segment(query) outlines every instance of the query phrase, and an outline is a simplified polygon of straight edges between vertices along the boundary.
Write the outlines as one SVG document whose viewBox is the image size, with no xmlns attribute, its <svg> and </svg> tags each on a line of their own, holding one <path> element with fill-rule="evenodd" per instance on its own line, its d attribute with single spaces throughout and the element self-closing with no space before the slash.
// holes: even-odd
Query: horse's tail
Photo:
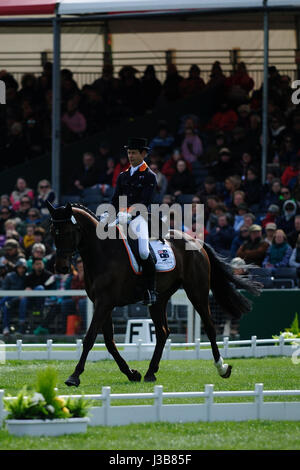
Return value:
<svg viewBox="0 0 300 470">
<path fill-rule="evenodd" d="M 216 301 L 224 311 L 233 317 L 238 319 L 244 314 L 250 312 L 252 307 L 252 302 L 237 290 L 242 289 L 256 296 L 260 294 L 261 290 L 261 284 L 250 280 L 247 276 L 239 276 L 233 274 L 231 266 L 208 245 L 204 242 L 204 248 L 209 258 L 211 266 L 210 286 Z"/>
</svg>

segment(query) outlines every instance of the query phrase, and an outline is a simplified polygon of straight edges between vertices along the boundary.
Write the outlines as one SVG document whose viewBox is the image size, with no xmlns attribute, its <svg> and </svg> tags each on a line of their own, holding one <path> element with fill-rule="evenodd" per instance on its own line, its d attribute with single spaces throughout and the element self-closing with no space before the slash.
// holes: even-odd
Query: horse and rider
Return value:
<svg viewBox="0 0 300 470">
<path fill-rule="evenodd" d="M 69 204 L 56 208 L 47 203 L 51 218 L 51 231 L 56 247 L 56 272 L 65 273 L 70 269 L 73 255 L 79 252 L 84 265 L 85 286 L 87 294 L 94 306 L 93 317 L 83 341 L 83 350 L 75 370 L 65 382 L 68 386 L 79 386 L 87 357 L 95 342 L 97 335 L 102 332 L 106 347 L 118 365 L 120 370 L 131 381 L 141 381 L 141 375 L 139 371 L 131 369 L 119 352 L 114 341 L 112 317 L 112 312 L 115 307 L 131 304 L 141 300 L 149 307 L 149 313 L 155 326 L 156 344 L 148 369 L 144 377 L 144 381 L 155 381 L 164 347 L 170 332 L 168 326 L 166 310 L 170 298 L 179 288 L 183 288 L 188 298 L 201 318 L 203 326 L 211 344 L 214 363 L 221 378 L 228 378 L 231 373 L 231 366 L 224 363 L 216 341 L 216 332 L 211 316 L 209 302 L 210 289 L 223 312 L 236 319 L 251 310 L 253 304 L 240 290 L 246 291 L 254 295 L 259 295 L 260 287 L 257 283 L 233 273 L 230 264 L 220 257 L 208 244 L 170 227 L 167 236 L 167 242 L 174 254 L 175 262 L 174 268 L 166 272 L 157 272 L 149 247 L 149 233 L 148 226 L 149 210 L 156 187 L 156 177 L 145 161 L 148 151 L 146 139 L 131 138 L 126 147 L 130 164 L 129 169 L 119 175 L 112 201 L 117 216 L 116 224 L 127 224 L 137 239 L 140 262 L 142 266 L 142 277 L 133 272 L 123 238 L 99 238 L 97 231 L 99 224 L 109 225 L 110 216 L 109 212 L 103 212 L 99 218 L 92 212 L 80 204 Z M 143 294 L 138 298 L 136 294 L 136 288 L 141 278 L 145 287 Z M 139 204 L 146 208 L 146 212 L 135 210 Z M 124 196 L 127 203 L 123 205 Z"/>
<path fill-rule="evenodd" d="M 155 284 L 155 263 L 149 248 L 149 230 L 148 215 L 150 215 L 150 208 L 157 185 L 156 175 L 149 167 L 145 161 L 147 154 L 150 149 L 147 145 L 147 140 L 143 138 L 130 138 L 126 147 L 130 167 L 125 171 L 120 174 L 117 180 L 115 191 L 112 199 L 112 203 L 117 213 L 118 222 L 122 224 L 128 224 L 128 228 L 136 235 L 138 242 L 138 252 L 142 269 L 142 273 L 145 286 L 144 299 L 143 303 L 149 306 L 155 303 L 156 299 Z M 147 208 L 146 220 L 145 213 L 137 212 L 134 216 L 132 213 L 136 204 L 142 204 Z M 109 216 L 108 210 L 100 215 L 100 221 L 105 223 Z M 121 207 L 119 198 L 122 196 L 126 198 L 127 205 Z"/>
</svg>

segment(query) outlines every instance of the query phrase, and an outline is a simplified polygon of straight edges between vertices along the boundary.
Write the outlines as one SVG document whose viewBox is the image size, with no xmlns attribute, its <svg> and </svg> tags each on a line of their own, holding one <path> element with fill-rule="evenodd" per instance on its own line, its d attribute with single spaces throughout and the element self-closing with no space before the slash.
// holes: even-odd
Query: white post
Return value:
<svg viewBox="0 0 300 470">
<path fill-rule="evenodd" d="M 94 307 L 92 301 L 87 296 L 87 309 L 86 316 L 87 314 L 86 325 L 87 331 L 89 327 L 92 320 L 93 315 L 94 311 Z"/>
<path fill-rule="evenodd" d="M 261 419 L 262 408 L 263 404 L 263 383 L 257 383 L 259 384 L 255 384 L 255 392 L 256 414 L 256 419 Z"/>
<path fill-rule="evenodd" d="M 21 359 L 22 349 L 22 340 L 19 339 L 19 341 L 18 339 L 16 343 L 17 347 L 17 357 L 19 361 Z"/>
<path fill-rule="evenodd" d="M 165 345 L 166 351 L 166 360 L 169 360 L 170 359 L 171 349 L 171 339 L 167 339 L 166 346 Z"/>
<path fill-rule="evenodd" d="M 162 385 L 158 385 L 154 387 L 154 391 L 155 397 L 154 404 L 156 416 L 156 420 L 159 421 L 161 421 L 161 410 L 163 402 L 163 387 Z"/>
<path fill-rule="evenodd" d="M 283 355 L 283 350 L 285 342 L 285 339 L 283 335 L 280 335 L 279 340 L 279 349 L 280 353 L 278 354 Z"/>
<path fill-rule="evenodd" d="M 194 340 L 195 342 L 197 338 L 201 338 L 201 318 L 199 314 L 194 310 L 194 320 L 195 318 L 194 325 Z"/>
<path fill-rule="evenodd" d="M 103 425 L 106 426 L 109 424 L 109 413 L 111 398 L 110 400 L 111 387 L 107 386 L 108 387 L 102 387 L 102 397 L 103 415 L 103 421 L 104 419 Z"/>
<path fill-rule="evenodd" d="M 196 359 L 199 359 L 200 357 L 200 338 L 197 338 L 195 341 L 195 351 Z"/>
<path fill-rule="evenodd" d="M 142 340 L 140 339 L 138 339 L 137 344 L 137 360 L 139 361 L 141 360 L 142 344 Z"/>
<path fill-rule="evenodd" d="M 228 337 L 224 337 L 223 340 L 223 358 L 227 358 L 228 356 L 229 340 L 229 338 Z"/>
<path fill-rule="evenodd" d="M 53 340 L 49 339 L 47 341 L 47 359 L 49 360 L 51 359 L 52 347 Z"/>
<path fill-rule="evenodd" d="M 81 339 L 77 339 L 76 342 L 76 355 L 78 360 L 79 360 L 82 352 L 82 341 Z"/>
<path fill-rule="evenodd" d="M 0 390 L 0 429 L 1 429 L 3 421 L 4 415 L 4 390 Z"/>
<path fill-rule="evenodd" d="M 209 422 L 211 421 L 211 407 L 213 403 L 213 395 L 214 385 L 212 384 L 206 384 L 205 387 L 206 399 L 205 397 L 206 411 L 206 421 Z"/>
<path fill-rule="evenodd" d="M 257 336 L 252 336 L 251 339 L 251 352 L 253 357 L 256 357 L 256 344 Z"/>
</svg>

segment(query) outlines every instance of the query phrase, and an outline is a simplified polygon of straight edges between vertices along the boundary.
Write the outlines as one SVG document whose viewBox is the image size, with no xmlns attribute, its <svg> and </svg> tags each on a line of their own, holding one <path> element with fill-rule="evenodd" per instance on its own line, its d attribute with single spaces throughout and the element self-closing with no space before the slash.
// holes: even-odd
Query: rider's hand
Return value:
<svg viewBox="0 0 300 470">
<path fill-rule="evenodd" d="M 118 217 L 119 223 L 124 225 L 130 222 L 130 221 L 132 217 L 130 213 L 122 211 L 124 212 L 118 212 Z"/>
<path fill-rule="evenodd" d="M 105 223 L 107 222 L 105 221 L 107 221 L 109 217 L 109 213 L 106 211 L 100 215 L 99 218 L 100 222 Z"/>
</svg>

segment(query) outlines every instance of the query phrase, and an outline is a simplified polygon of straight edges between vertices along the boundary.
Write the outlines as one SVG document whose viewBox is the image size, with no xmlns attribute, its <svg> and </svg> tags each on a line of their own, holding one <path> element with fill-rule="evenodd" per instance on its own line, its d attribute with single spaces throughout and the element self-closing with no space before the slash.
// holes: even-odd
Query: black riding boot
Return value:
<svg viewBox="0 0 300 470">
<path fill-rule="evenodd" d="M 154 262 L 151 253 L 146 260 L 141 260 L 142 272 L 142 277 L 145 285 L 145 289 L 144 298 L 143 304 L 150 306 L 156 302 L 155 279 L 155 275 L 156 271 Z"/>
</svg>

